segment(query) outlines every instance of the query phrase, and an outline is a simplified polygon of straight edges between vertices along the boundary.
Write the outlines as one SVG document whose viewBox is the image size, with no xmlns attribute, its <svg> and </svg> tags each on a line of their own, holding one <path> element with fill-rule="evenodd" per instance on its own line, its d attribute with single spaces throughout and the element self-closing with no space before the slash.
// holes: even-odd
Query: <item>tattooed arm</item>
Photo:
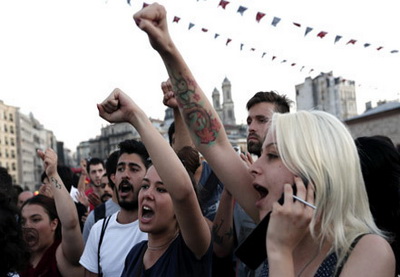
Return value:
<svg viewBox="0 0 400 277">
<path fill-rule="evenodd" d="M 173 142 L 171 146 L 177 152 L 186 146 L 190 146 L 195 148 L 193 143 L 189 132 L 186 127 L 179 110 L 178 104 L 169 78 L 166 82 L 162 82 L 161 86 L 163 93 L 163 102 L 165 106 L 170 107 L 173 111 L 175 130 L 174 135 Z"/>
<path fill-rule="evenodd" d="M 39 150 L 38 153 L 39 157 L 43 160 L 45 170 L 50 182 L 58 216 L 62 227 L 62 241 L 56 252 L 57 264 L 60 271 L 65 276 L 70 273 L 71 266 L 79 266 L 79 260 L 83 250 L 83 242 L 77 211 L 72 199 L 69 193 L 66 189 L 57 171 L 57 154 L 52 149 L 48 149 L 44 152 Z"/>
<path fill-rule="evenodd" d="M 213 240 L 213 248 L 214 252 L 217 257 L 225 257 L 229 255 L 233 252 L 234 244 L 233 218 L 234 201 L 232 196 L 228 190 L 225 187 L 222 193 L 220 201 L 215 217 L 212 228 Z"/>
<path fill-rule="evenodd" d="M 152 46 L 160 55 L 165 65 L 177 99 L 180 112 L 190 132 L 193 141 L 196 147 L 202 154 L 209 163 L 218 177 L 228 188 L 240 204 L 255 221 L 259 221 L 258 212 L 254 204 L 258 197 L 256 192 L 251 186 L 253 178 L 230 144 L 222 124 L 216 112 L 201 89 L 197 84 L 191 72 L 171 38 L 169 34 L 166 19 L 166 12 L 164 8 L 156 3 L 146 7 L 134 15 L 135 21 L 139 28 L 148 34 L 149 39 Z"/>
</svg>

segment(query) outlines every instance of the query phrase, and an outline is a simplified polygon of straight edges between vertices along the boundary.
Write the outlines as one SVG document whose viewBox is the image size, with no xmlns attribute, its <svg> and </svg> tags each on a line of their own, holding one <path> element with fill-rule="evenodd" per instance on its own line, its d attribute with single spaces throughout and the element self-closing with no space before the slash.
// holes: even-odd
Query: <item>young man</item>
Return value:
<svg viewBox="0 0 400 277">
<path fill-rule="evenodd" d="M 108 184 L 112 190 L 111 194 L 111 198 L 99 205 L 92 211 L 88 215 L 84 225 L 83 232 L 83 237 L 85 244 L 89 236 L 90 231 L 93 225 L 99 220 L 115 213 L 121 209 L 118 204 L 117 195 L 114 191 L 115 185 L 113 181 L 115 178 L 116 171 L 119 155 L 119 151 L 117 150 L 110 154 L 105 164 L 106 166 L 106 171 L 105 175 L 108 180 Z M 103 175 L 103 184 L 105 179 Z"/>
<path fill-rule="evenodd" d="M 142 184 L 142 180 L 146 173 L 148 165 L 148 154 L 143 144 L 135 140 L 126 140 L 119 144 L 120 149 L 116 173 L 113 182 L 115 183 L 114 194 L 116 195 L 120 210 L 112 215 L 99 221 L 92 227 L 82 256 L 80 260 L 81 265 L 85 268 L 87 276 L 97 276 L 101 270 L 103 276 L 120 276 L 124 266 L 124 258 L 135 244 L 143 240 L 147 239 L 147 234 L 140 231 L 138 223 L 138 192 Z"/>
</svg>

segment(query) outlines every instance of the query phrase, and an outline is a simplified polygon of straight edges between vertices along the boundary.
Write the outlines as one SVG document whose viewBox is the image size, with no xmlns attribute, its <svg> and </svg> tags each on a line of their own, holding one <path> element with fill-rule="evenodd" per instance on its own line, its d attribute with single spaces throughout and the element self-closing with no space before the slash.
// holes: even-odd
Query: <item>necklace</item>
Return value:
<svg viewBox="0 0 400 277">
<path fill-rule="evenodd" d="M 154 251 L 166 248 L 168 246 L 178 237 L 179 233 L 179 231 L 177 231 L 173 238 L 171 240 L 164 244 L 159 246 L 150 246 L 147 242 L 147 249 L 153 251 Z"/>
</svg>

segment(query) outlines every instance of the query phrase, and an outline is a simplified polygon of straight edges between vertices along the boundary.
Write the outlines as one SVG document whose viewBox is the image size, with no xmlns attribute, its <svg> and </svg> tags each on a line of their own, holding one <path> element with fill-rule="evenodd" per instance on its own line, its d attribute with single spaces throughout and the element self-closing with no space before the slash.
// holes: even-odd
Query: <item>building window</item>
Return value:
<svg viewBox="0 0 400 277">
<path fill-rule="evenodd" d="M 9 139 L 11 140 L 11 145 L 14 146 L 15 146 L 14 138 Z"/>
<path fill-rule="evenodd" d="M 13 122 L 13 114 L 10 113 L 9 116 L 10 121 Z"/>
<path fill-rule="evenodd" d="M 14 158 L 15 158 L 15 151 L 13 149 L 11 152 L 11 157 Z"/>
<path fill-rule="evenodd" d="M 4 124 L 4 131 L 7 132 L 8 132 L 8 129 L 6 124 Z"/>
<path fill-rule="evenodd" d="M 14 163 L 12 163 L 12 170 L 15 171 L 16 169 L 16 164 Z"/>
<path fill-rule="evenodd" d="M 13 126 L 10 126 L 10 133 L 13 134 L 14 134 L 14 130 Z"/>
</svg>

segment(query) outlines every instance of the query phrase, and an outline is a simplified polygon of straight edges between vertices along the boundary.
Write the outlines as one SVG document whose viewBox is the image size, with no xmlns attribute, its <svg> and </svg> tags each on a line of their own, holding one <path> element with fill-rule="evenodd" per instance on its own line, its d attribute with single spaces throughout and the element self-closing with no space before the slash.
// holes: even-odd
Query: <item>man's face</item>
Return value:
<svg viewBox="0 0 400 277">
<path fill-rule="evenodd" d="M 95 187 L 99 187 L 101 184 L 101 179 L 105 172 L 104 166 L 100 163 L 101 164 L 94 164 L 90 165 L 89 171 L 89 175 L 91 182 Z"/>
<path fill-rule="evenodd" d="M 121 209 L 132 210 L 138 210 L 138 193 L 141 186 L 142 180 L 146 173 L 146 168 L 141 158 L 138 154 L 130 154 L 124 153 L 119 157 L 115 177 L 115 189 L 114 193 L 116 193 L 117 199 Z"/>
<path fill-rule="evenodd" d="M 247 121 L 248 129 L 247 146 L 248 152 L 258 156 L 260 156 L 263 143 L 267 134 L 269 126 L 269 122 L 271 118 L 275 108 L 274 104 L 267 102 L 262 102 L 254 105 L 249 109 L 248 114 Z"/>
</svg>

